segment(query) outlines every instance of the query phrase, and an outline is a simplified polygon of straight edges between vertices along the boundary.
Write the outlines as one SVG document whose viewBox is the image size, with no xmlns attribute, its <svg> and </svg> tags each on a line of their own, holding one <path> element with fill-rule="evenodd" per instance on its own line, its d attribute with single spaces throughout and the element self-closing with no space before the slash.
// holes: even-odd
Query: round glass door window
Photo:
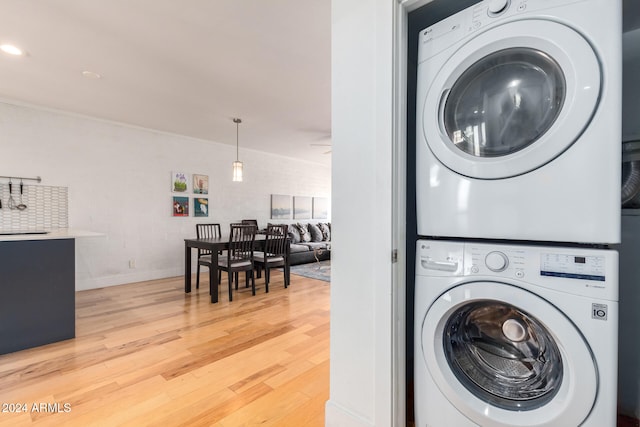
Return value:
<svg viewBox="0 0 640 427">
<path fill-rule="evenodd" d="M 511 305 L 497 301 L 483 300 L 473 302 L 458 308 L 447 321 L 443 336 L 444 353 L 447 361 L 454 374 L 467 390 L 482 400 L 504 409 L 518 411 L 532 410 L 540 407 L 551 401 L 560 388 L 563 376 L 563 366 L 560 351 L 552 336 L 542 323 L 525 312 Z"/>
<path fill-rule="evenodd" d="M 477 61 L 462 74 L 452 86 L 443 108 L 443 122 L 445 130 L 455 147 L 475 157 L 494 157 L 505 156 L 523 149 L 538 140 L 554 123 L 562 109 L 566 94 L 566 81 L 561 68 L 555 60 L 543 52 L 532 48 L 508 48 L 493 53 Z"/>
</svg>

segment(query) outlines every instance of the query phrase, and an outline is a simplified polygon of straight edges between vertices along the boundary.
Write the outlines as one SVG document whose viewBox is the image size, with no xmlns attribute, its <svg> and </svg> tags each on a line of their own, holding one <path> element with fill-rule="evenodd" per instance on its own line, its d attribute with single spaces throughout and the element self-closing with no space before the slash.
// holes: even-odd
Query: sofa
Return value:
<svg viewBox="0 0 640 427">
<path fill-rule="evenodd" d="M 318 260 L 326 260 L 330 259 L 331 237 L 331 223 L 309 223 L 305 224 L 297 223 L 288 225 L 288 234 L 290 241 L 290 252 L 289 257 L 290 265 L 294 265 L 315 262 L 317 255 Z"/>
</svg>

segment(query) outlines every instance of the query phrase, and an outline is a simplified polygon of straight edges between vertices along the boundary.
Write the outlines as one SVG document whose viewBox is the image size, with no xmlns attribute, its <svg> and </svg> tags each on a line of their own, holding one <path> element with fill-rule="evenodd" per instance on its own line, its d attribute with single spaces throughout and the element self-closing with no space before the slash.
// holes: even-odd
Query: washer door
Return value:
<svg viewBox="0 0 640 427">
<path fill-rule="evenodd" d="M 512 177 L 535 170 L 556 158 L 576 141 L 590 122 L 597 106 L 601 88 L 601 68 L 597 56 L 588 42 L 578 33 L 565 25 L 543 20 L 528 20 L 509 23 L 492 28 L 472 39 L 453 53 L 436 75 L 426 95 L 423 108 L 423 130 L 428 146 L 442 164 L 461 175 L 482 179 L 495 179 Z"/>
<path fill-rule="evenodd" d="M 589 347 L 572 322 L 550 303 L 530 292 L 509 284 L 492 282 L 472 282 L 457 286 L 439 297 L 428 310 L 422 325 L 422 349 L 427 368 L 439 389 L 457 410 L 476 423 L 483 426 L 507 427 L 524 426 L 529 427 L 576 426 L 581 424 L 589 414 L 594 404 L 597 392 L 597 367 Z"/>
</svg>

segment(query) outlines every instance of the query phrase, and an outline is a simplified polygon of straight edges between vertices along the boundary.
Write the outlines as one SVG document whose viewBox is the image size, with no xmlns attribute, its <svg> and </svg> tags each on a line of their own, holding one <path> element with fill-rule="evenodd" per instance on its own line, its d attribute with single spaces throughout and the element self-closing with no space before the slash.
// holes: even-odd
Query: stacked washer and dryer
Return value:
<svg viewBox="0 0 640 427">
<path fill-rule="evenodd" d="M 485 0 L 421 31 L 418 48 L 416 162 L 417 243 L 414 312 L 414 406 L 417 427 L 523 426 L 569 427 L 574 426 L 612 427 L 616 425 L 618 302 L 618 254 L 608 246 L 620 242 L 621 124 L 621 61 L 622 3 L 618 0 Z"/>
</svg>

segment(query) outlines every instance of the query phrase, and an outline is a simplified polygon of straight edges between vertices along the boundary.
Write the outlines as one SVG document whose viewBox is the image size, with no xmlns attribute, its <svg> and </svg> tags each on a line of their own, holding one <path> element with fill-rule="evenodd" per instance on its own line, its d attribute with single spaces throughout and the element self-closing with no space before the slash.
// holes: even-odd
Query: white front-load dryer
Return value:
<svg viewBox="0 0 640 427">
<path fill-rule="evenodd" d="M 616 427 L 616 412 L 618 309 L 618 252 L 611 250 L 553 246 L 513 245 L 441 240 L 419 240 L 417 244 L 414 328 L 414 402 L 416 427 Z"/>
<path fill-rule="evenodd" d="M 620 0 L 485 0 L 421 31 L 419 35 L 416 110 L 416 193 L 418 235 L 425 236 L 591 243 L 616 243 L 620 241 L 621 129 L 621 26 L 622 7 Z"/>
</svg>

